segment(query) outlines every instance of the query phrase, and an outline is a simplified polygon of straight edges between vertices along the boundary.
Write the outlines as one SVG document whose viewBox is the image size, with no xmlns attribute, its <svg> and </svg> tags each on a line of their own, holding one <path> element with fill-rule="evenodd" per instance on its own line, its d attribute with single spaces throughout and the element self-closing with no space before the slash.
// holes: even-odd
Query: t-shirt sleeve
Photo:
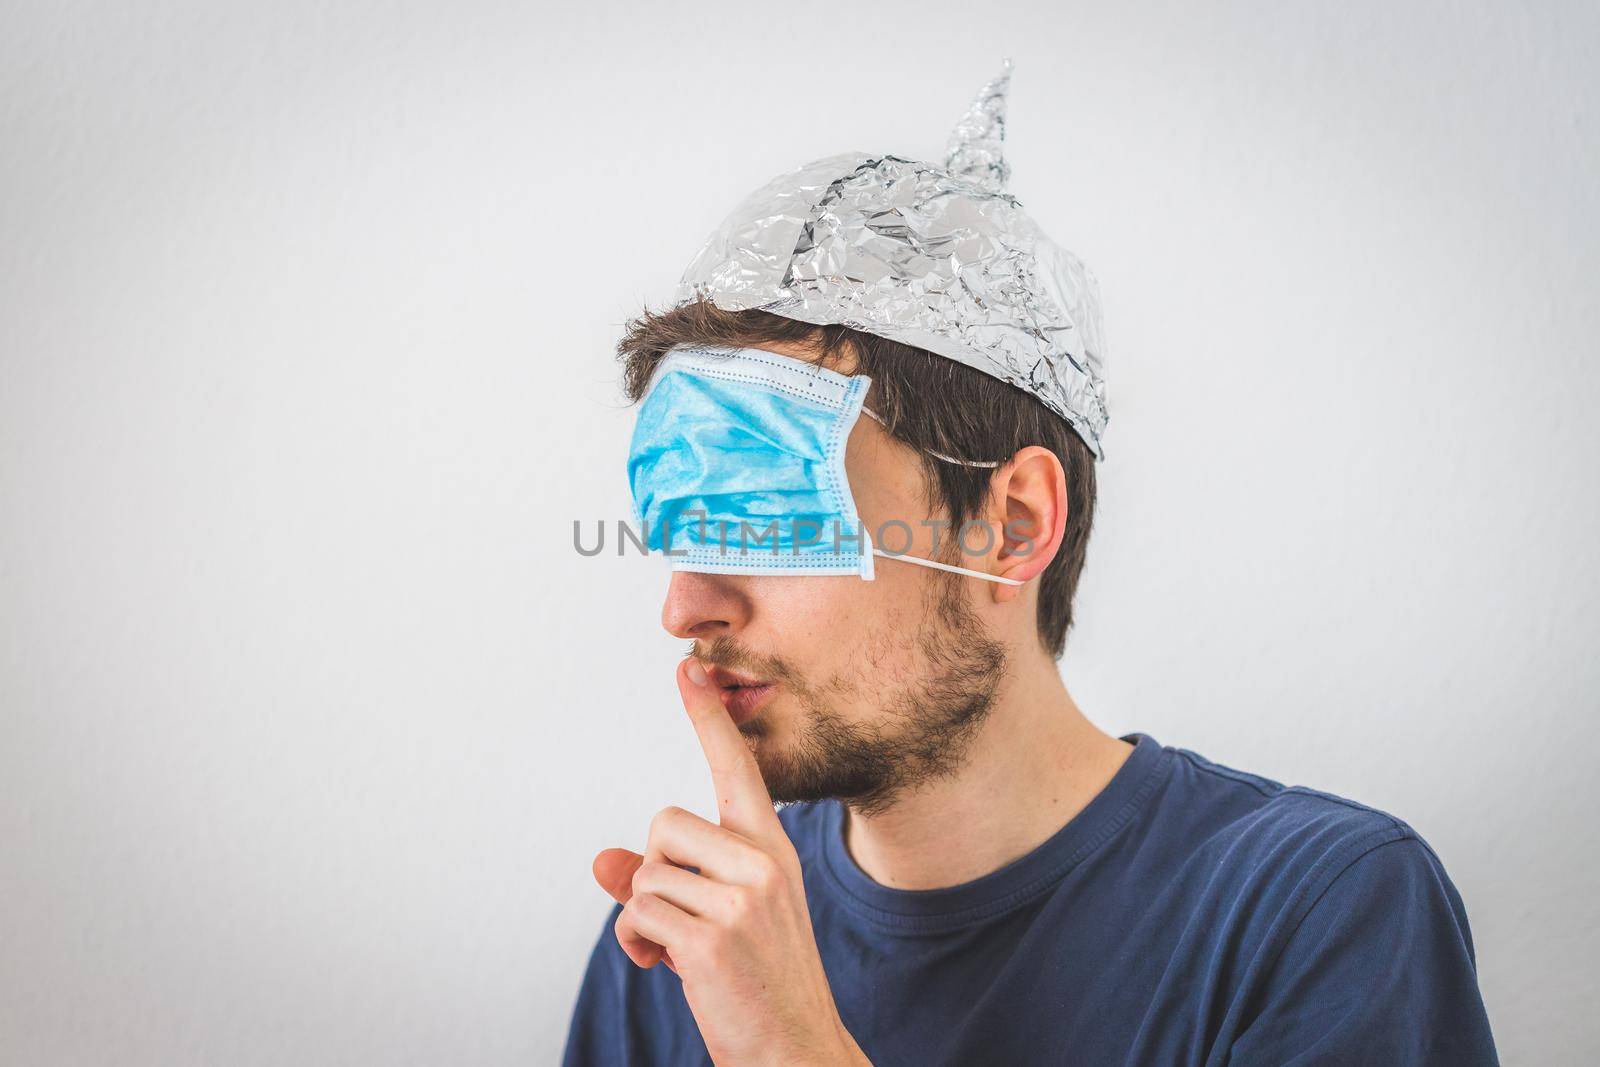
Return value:
<svg viewBox="0 0 1600 1067">
<path fill-rule="evenodd" d="M 621 904 L 614 904 L 589 959 L 570 1021 L 562 1063 L 564 1067 L 586 1067 L 627 1062 L 624 977 L 617 964 L 620 953 L 613 934 L 614 925 L 622 909 Z"/>
<path fill-rule="evenodd" d="M 1353 859 L 1331 881 L 1289 935 L 1251 1000 L 1251 1014 L 1232 1044 L 1229 1064 L 1279 1067 L 1336 1064 L 1434 1065 L 1460 1067 L 1499 1063 L 1477 981 L 1474 949 L 1463 903 L 1432 849 L 1412 835 L 1376 844 Z"/>
</svg>

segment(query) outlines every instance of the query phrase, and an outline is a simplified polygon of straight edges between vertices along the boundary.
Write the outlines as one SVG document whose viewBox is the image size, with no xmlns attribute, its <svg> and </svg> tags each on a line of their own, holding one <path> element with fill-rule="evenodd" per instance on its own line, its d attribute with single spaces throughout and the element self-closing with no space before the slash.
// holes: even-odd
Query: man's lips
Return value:
<svg viewBox="0 0 1600 1067">
<path fill-rule="evenodd" d="M 706 664 L 705 668 L 709 677 L 719 688 L 740 687 L 754 687 L 769 684 L 766 680 L 719 666 Z"/>
<path fill-rule="evenodd" d="M 776 690 L 775 684 L 765 680 L 712 665 L 706 665 L 707 674 L 718 689 L 721 700 L 736 724 L 742 723 L 755 715 Z"/>
</svg>

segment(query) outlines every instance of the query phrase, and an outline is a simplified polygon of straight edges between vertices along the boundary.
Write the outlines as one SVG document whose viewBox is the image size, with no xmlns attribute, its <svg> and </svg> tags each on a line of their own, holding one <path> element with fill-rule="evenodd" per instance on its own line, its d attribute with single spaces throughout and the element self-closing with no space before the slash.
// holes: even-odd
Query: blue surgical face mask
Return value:
<svg viewBox="0 0 1600 1067">
<path fill-rule="evenodd" d="M 1014 585 L 1016 580 L 877 548 L 858 516 L 845 472 L 845 444 L 860 413 L 878 417 L 862 406 L 871 379 L 847 375 L 764 350 L 690 347 L 670 350 L 657 365 L 638 412 L 627 465 L 640 541 L 673 557 L 673 569 L 720 573 L 853 575 L 872 580 L 876 555 Z M 944 461 L 987 467 L 998 466 L 934 454 Z M 895 523 L 896 529 L 910 536 L 910 525 Z"/>
</svg>

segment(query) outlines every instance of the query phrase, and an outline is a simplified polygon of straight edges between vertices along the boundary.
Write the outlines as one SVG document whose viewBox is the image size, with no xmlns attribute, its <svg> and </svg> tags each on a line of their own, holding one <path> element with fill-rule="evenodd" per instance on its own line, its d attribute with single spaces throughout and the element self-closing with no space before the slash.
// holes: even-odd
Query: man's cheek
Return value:
<svg viewBox="0 0 1600 1067">
<path fill-rule="evenodd" d="M 786 596 L 766 598 L 761 605 L 768 627 L 781 641 L 783 654 L 794 658 L 797 662 L 813 649 L 824 649 L 838 644 L 839 635 L 855 628 L 863 611 L 870 609 L 872 601 L 862 596 L 863 588 L 876 584 L 853 576 L 803 576 L 792 579 L 803 586 L 791 586 L 784 590 Z"/>
</svg>

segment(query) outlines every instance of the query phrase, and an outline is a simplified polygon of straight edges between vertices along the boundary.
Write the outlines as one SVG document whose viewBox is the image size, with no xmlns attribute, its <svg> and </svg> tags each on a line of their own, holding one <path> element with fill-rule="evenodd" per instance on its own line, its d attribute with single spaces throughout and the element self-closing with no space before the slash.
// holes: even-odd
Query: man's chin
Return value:
<svg viewBox="0 0 1600 1067">
<path fill-rule="evenodd" d="M 786 803 L 815 799 L 815 781 L 801 781 L 812 776 L 799 775 L 780 726 L 764 716 L 739 725 L 740 732 L 746 737 L 770 796 L 775 802 Z"/>
</svg>

